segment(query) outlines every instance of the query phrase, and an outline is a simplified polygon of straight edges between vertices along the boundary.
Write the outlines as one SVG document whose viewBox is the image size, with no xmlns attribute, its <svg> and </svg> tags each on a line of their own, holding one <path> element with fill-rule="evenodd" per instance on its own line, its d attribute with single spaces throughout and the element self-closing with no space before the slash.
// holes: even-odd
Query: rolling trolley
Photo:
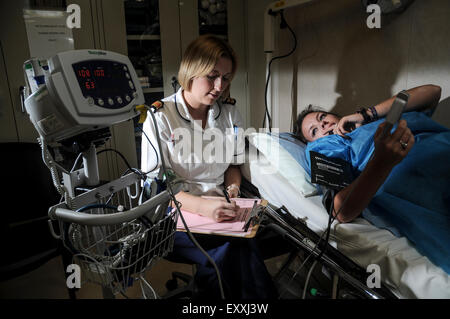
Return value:
<svg viewBox="0 0 450 319">
<path fill-rule="evenodd" d="M 145 99 L 136 72 L 128 57 L 117 53 L 101 50 L 73 50 L 59 53 L 45 61 L 34 59 L 24 62 L 25 87 L 24 105 L 32 123 L 39 134 L 42 151 L 42 159 L 50 171 L 54 186 L 65 201 L 49 209 L 51 232 L 56 238 L 61 239 L 72 256 L 72 263 L 79 266 L 82 281 L 102 285 L 105 298 L 120 293 L 124 295 L 128 287 L 139 280 L 143 298 L 156 298 L 157 294 L 144 277 L 145 272 L 157 261 L 172 250 L 178 215 L 176 211 L 168 212 L 169 202 L 181 187 L 172 177 L 166 179 L 168 189 L 152 196 L 143 203 L 140 188 L 144 173 L 129 167 L 129 174 L 102 185 L 99 175 L 96 147 L 104 144 L 111 136 L 109 128 L 114 124 L 130 120 L 139 115 L 144 106 Z M 68 151 L 80 154 L 71 170 L 64 166 L 64 155 Z M 83 168 L 75 170 L 76 163 L 82 154 Z M 59 224 L 59 235 L 54 230 L 54 220 Z"/>
<path fill-rule="evenodd" d="M 172 250 L 178 215 L 177 209 L 167 213 L 168 204 L 171 198 L 167 191 L 162 192 L 151 199 L 139 205 L 130 193 L 130 188 L 134 183 L 138 189 L 139 176 L 132 173 L 122 178 L 80 195 L 73 200 L 72 205 L 79 208 L 72 210 L 64 203 L 51 207 L 48 215 L 59 224 L 60 234 L 57 236 L 50 221 L 51 231 L 56 238 L 61 240 L 68 251 L 73 255 L 72 263 L 79 266 L 82 284 L 88 282 L 101 285 L 103 290 L 103 297 L 110 298 L 118 294 L 126 296 L 126 290 L 138 281 L 141 289 L 142 297 L 152 299 L 159 297 L 143 275 L 160 259 L 164 257 Z"/>
</svg>

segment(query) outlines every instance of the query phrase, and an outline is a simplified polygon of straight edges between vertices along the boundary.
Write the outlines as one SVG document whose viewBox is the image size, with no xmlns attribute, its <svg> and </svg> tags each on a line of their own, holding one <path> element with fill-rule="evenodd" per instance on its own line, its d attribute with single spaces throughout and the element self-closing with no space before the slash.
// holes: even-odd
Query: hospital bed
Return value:
<svg viewBox="0 0 450 319">
<path fill-rule="evenodd" d="M 328 262 L 333 268 L 341 268 L 341 273 L 350 278 L 346 278 L 361 288 L 366 282 L 360 271 L 352 275 L 353 267 L 347 258 L 353 262 L 365 271 L 369 265 L 378 265 L 381 272 L 381 282 L 396 298 L 450 298 L 450 276 L 419 253 L 405 237 L 396 237 L 390 231 L 376 227 L 363 218 L 358 218 L 351 223 L 342 224 L 335 221 L 331 224 L 329 240 L 329 244 L 332 248 L 328 258 L 335 259 Z M 313 184 L 308 185 L 309 175 L 293 158 L 289 152 L 275 139 L 273 134 L 255 133 L 248 136 L 248 146 L 246 150 L 246 155 L 249 159 L 242 167 L 243 176 L 258 189 L 261 198 L 267 199 L 273 207 L 285 207 L 284 213 L 288 212 L 289 218 L 283 218 L 282 214 L 270 213 L 276 218 L 268 218 L 272 223 L 295 236 L 299 228 L 306 228 L 306 232 L 316 233 L 319 238 L 327 229 L 329 216 L 322 203 L 322 196 L 317 192 L 317 188 Z M 373 297 L 389 298 L 389 294 L 382 292 L 380 296 Z M 248 154 L 256 149 L 257 157 Z M 299 249 L 304 249 L 302 243 L 297 240 Z M 305 150 L 299 146 L 298 152 Z M 335 247 L 339 253 L 333 253 Z M 282 160 L 275 161 L 275 156 Z M 369 291 L 366 297 L 371 297 Z M 341 259 L 340 254 L 346 256 Z M 371 274 L 367 271 L 366 276 Z"/>
</svg>

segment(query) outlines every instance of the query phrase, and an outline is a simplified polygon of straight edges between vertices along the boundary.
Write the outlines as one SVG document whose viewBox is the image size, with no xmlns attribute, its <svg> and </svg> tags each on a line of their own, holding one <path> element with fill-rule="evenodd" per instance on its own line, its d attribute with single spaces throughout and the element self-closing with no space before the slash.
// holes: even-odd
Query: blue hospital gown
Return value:
<svg viewBox="0 0 450 319">
<path fill-rule="evenodd" d="M 394 167 L 390 174 L 371 201 L 369 205 L 370 214 L 362 215 L 378 227 L 390 229 L 398 236 L 405 236 L 412 242 L 420 253 L 426 256 L 450 275 L 450 130 L 441 126 L 422 113 L 411 112 L 403 114 L 402 118 L 406 120 L 415 138 L 415 145 L 401 163 Z M 384 120 L 380 120 L 363 126 L 348 134 L 352 140 L 347 140 L 337 135 L 328 136 L 309 143 L 306 149 L 307 159 L 310 168 L 310 162 L 309 151 L 314 151 L 329 157 L 340 158 L 350 162 L 355 170 L 360 173 L 364 169 L 374 150 L 373 136 L 378 126 Z"/>
</svg>

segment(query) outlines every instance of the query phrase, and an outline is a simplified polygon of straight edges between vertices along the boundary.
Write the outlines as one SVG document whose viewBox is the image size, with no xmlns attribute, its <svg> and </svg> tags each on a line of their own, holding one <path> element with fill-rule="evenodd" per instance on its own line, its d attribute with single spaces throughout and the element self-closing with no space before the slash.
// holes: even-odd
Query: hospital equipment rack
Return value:
<svg viewBox="0 0 450 319">
<path fill-rule="evenodd" d="M 295 246 L 298 250 L 302 250 L 309 254 L 334 272 L 338 277 L 342 279 L 356 290 L 362 298 L 373 299 L 398 299 L 381 281 L 380 288 L 370 288 L 367 284 L 367 279 L 369 275 L 365 270 L 328 243 L 323 238 L 307 227 L 305 222 L 294 217 L 288 211 L 284 206 L 277 208 L 270 204 L 261 213 L 258 217 L 259 221 L 265 228 L 273 230 Z M 293 261 L 290 257 L 280 271 L 286 270 Z"/>
<path fill-rule="evenodd" d="M 62 239 L 64 245 L 73 255 L 73 263 L 80 267 L 81 279 L 83 283 L 88 282 L 94 283 L 102 286 L 104 298 L 112 298 L 119 293 L 126 296 L 125 291 L 138 279 L 143 299 L 155 299 L 159 297 L 144 276 L 146 271 L 150 269 L 156 261 L 164 257 L 172 250 L 178 215 L 176 209 L 169 213 L 167 209 L 171 198 L 167 190 L 163 191 L 147 201 L 139 205 L 138 199 L 140 176 L 135 173 L 131 173 L 116 180 L 105 184 L 95 189 L 83 193 L 73 198 L 70 204 L 61 203 L 50 208 L 49 215 L 52 220 L 58 221 L 60 234 L 55 233 L 51 220 L 49 221 L 51 233 L 58 239 Z M 131 194 L 131 187 L 135 185 L 135 195 Z"/>
</svg>

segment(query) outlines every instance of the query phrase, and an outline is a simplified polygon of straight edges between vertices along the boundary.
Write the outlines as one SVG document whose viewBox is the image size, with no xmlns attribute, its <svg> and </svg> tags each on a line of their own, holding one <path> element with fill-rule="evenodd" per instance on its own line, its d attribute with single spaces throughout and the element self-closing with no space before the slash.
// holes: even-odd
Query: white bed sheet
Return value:
<svg viewBox="0 0 450 319">
<path fill-rule="evenodd" d="M 364 219 L 359 218 L 351 223 L 341 224 L 335 221 L 332 226 L 332 233 L 330 234 L 331 244 L 345 255 L 364 268 L 371 264 L 376 264 L 380 266 L 382 280 L 398 298 L 450 298 L 450 277 L 440 268 L 431 263 L 429 259 L 419 254 L 407 239 L 403 237 L 398 238 L 388 231 L 377 228 Z M 319 234 L 326 230 L 328 223 L 328 215 L 322 204 L 322 196 L 314 196 L 306 198 L 292 187 L 283 176 L 277 173 L 267 174 L 267 166 L 260 161 L 253 161 L 242 166 L 242 173 L 251 183 L 257 187 L 262 197 L 275 206 L 285 206 L 294 216 L 305 220 L 309 228 Z"/>
</svg>

